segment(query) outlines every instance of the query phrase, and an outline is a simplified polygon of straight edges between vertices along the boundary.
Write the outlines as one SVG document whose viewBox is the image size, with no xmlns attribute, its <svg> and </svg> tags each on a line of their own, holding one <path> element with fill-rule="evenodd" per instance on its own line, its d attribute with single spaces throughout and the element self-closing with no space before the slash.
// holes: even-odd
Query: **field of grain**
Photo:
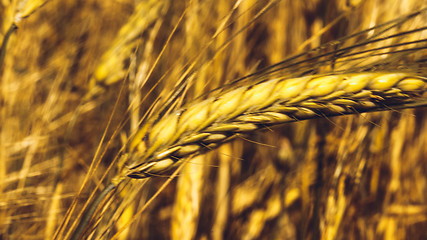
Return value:
<svg viewBox="0 0 427 240">
<path fill-rule="evenodd" d="M 427 239 L 427 215 L 427 49 L 427 2 L 414 0 L 270 0 L 177 0 L 120 0 L 110 1 L 88 0 L 5 0 L 0 3 L 1 42 L 0 69 L 0 239 L 327 239 Z"/>
</svg>

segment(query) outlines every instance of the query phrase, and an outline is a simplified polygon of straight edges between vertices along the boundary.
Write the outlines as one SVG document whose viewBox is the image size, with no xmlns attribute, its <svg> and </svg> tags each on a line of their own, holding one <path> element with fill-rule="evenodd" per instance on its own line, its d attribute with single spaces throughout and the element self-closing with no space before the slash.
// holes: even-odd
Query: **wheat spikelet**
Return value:
<svg viewBox="0 0 427 240">
<path fill-rule="evenodd" d="M 138 132 L 130 144 L 130 157 L 133 161 L 126 172 L 127 176 L 138 178 L 159 174 L 180 162 L 182 158 L 201 153 L 217 147 L 223 143 L 237 137 L 241 134 L 249 132 L 272 125 L 318 117 L 334 116 L 371 111 L 387 108 L 391 109 L 411 103 L 422 102 L 425 106 L 425 93 L 427 84 L 425 76 L 407 73 L 370 72 L 372 73 L 356 73 L 310 76 L 289 79 L 280 78 L 264 81 L 254 85 L 239 87 L 233 90 L 210 97 L 205 100 L 193 103 L 184 108 L 162 117 L 159 121 L 147 125 Z"/>
<path fill-rule="evenodd" d="M 161 22 L 161 17 L 167 9 L 168 1 L 158 1 L 153 0 L 149 1 L 142 1 L 135 7 L 135 11 L 129 18 L 127 22 L 121 28 L 111 46 L 103 55 L 100 62 L 96 68 L 94 74 L 89 83 L 89 91 L 86 97 L 88 100 L 93 97 L 98 95 L 105 90 L 105 86 L 109 86 L 124 78 L 126 72 L 125 61 L 129 59 L 138 43 L 138 37 L 145 31 L 147 31 L 152 24 L 157 21 Z"/>
</svg>

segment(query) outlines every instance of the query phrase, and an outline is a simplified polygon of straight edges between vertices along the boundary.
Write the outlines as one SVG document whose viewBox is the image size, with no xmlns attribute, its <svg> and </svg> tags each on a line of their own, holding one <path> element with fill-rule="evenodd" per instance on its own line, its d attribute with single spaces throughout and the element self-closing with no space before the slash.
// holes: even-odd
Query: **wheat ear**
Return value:
<svg viewBox="0 0 427 240">
<path fill-rule="evenodd" d="M 122 79 L 126 76 L 125 66 L 125 62 L 131 55 L 138 43 L 138 37 L 152 25 L 155 21 L 159 21 L 168 7 L 166 1 L 149 0 L 147 1 L 142 1 L 136 5 L 134 13 L 129 18 L 127 22 L 121 28 L 109 49 L 104 53 L 94 72 L 93 76 L 89 82 L 89 91 L 85 97 L 85 99 L 89 100 L 99 95 L 105 91 L 105 87 L 112 85 Z"/>
<path fill-rule="evenodd" d="M 129 146 L 130 164 L 124 173 L 125 177 L 142 178 L 158 174 L 179 164 L 183 158 L 210 150 L 234 138 L 240 134 L 250 132 L 268 126 L 312 118 L 342 115 L 396 108 L 410 107 L 411 104 L 426 105 L 426 99 L 423 95 L 427 87 L 427 77 L 416 74 L 400 72 L 371 72 L 367 73 L 356 73 L 321 75 L 315 75 L 289 79 L 285 78 L 276 78 L 248 86 L 242 86 L 191 104 L 184 108 L 145 124 L 134 137 Z"/>
</svg>

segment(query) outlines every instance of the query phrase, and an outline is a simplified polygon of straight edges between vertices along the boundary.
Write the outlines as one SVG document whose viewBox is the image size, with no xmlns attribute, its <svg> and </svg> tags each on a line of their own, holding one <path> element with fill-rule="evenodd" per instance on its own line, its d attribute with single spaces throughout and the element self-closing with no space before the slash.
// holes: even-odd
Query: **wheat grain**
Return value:
<svg viewBox="0 0 427 240">
<path fill-rule="evenodd" d="M 419 101 L 426 101 L 423 97 L 427 85 L 425 76 L 401 72 L 370 72 L 368 73 L 353 73 L 307 76 L 296 78 L 277 78 L 261 82 L 254 85 L 242 86 L 198 102 L 190 104 L 186 107 L 145 125 L 135 136 L 130 144 L 129 150 L 131 162 L 124 175 L 136 178 L 142 178 L 158 174 L 180 163 L 181 159 L 213 149 L 243 133 L 250 132 L 267 126 L 311 118 L 333 116 L 380 110 L 386 108 L 392 108 Z"/>
</svg>

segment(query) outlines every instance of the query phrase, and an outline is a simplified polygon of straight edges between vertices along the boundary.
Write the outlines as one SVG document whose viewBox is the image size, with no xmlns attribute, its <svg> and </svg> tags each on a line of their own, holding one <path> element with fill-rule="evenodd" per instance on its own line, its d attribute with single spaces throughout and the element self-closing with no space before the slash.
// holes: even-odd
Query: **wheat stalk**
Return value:
<svg viewBox="0 0 427 240">
<path fill-rule="evenodd" d="M 184 158 L 202 153 L 218 147 L 223 143 L 235 138 L 242 134 L 278 124 L 319 117 L 325 117 L 373 111 L 384 109 L 391 109 L 419 102 L 424 105 L 426 99 L 422 97 L 426 90 L 427 80 L 425 76 L 401 72 L 372 72 L 368 73 L 353 73 L 307 76 L 296 78 L 277 78 L 261 82 L 254 85 L 244 86 L 210 97 L 205 100 L 192 103 L 187 106 L 168 115 L 162 116 L 160 120 L 147 124 L 138 132 L 130 143 L 129 156 L 131 163 L 124 175 L 135 178 L 142 178 L 156 175 L 181 163 Z"/>
<path fill-rule="evenodd" d="M 202 101 L 191 103 L 186 107 L 164 116 L 158 121 L 145 125 L 135 136 L 130 143 L 128 157 L 132 163 L 123 171 L 123 175 L 132 178 L 144 178 L 154 176 L 181 164 L 185 158 L 203 153 L 216 148 L 240 135 L 278 124 L 319 117 L 325 117 L 401 108 L 427 106 L 425 93 L 427 89 L 427 78 L 418 74 L 413 74 L 401 72 L 371 72 L 367 73 L 349 73 L 307 76 L 296 78 L 276 78 L 218 93 L 214 96 Z M 100 201 L 123 180 L 123 176 L 118 176 L 101 194 L 90 207 L 70 239 L 76 239 L 80 236 Z"/>
</svg>

